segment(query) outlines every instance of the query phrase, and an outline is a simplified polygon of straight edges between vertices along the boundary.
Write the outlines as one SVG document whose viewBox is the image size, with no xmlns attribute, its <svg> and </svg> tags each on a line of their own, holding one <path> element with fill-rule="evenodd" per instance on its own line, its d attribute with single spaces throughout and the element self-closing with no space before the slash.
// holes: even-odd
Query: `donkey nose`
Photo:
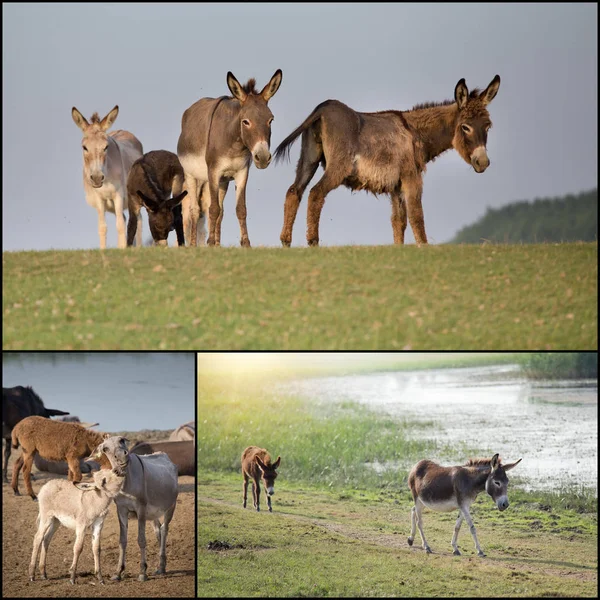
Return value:
<svg viewBox="0 0 600 600">
<path fill-rule="evenodd" d="M 90 178 L 94 187 L 101 187 L 103 184 L 104 179 L 104 175 L 101 173 L 98 175 L 95 174 L 90 176 Z"/>
</svg>

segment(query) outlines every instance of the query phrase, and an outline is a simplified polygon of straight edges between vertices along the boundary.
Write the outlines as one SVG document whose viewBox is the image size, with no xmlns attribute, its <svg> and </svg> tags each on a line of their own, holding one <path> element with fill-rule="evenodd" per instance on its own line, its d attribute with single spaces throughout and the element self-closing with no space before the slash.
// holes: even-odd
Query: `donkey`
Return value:
<svg viewBox="0 0 600 600">
<path fill-rule="evenodd" d="M 223 203 L 230 181 L 234 179 L 236 187 L 236 210 L 241 232 L 241 246 L 250 247 L 246 221 L 246 187 L 251 160 L 260 169 L 265 169 L 271 161 L 270 147 L 271 125 L 274 116 L 266 104 L 279 89 L 282 79 L 282 72 L 279 68 L 265 87 L 259 93 L 255 88 L 255 79 L 251 79 L 243 87 L 230 71 L 227 75 L 227 84 L 233 97 L 202 98 L 187 109 L 182 116 L 182 130 L 178 141 L 177 152 L 185 173 L 185 188 L 189 193 L 182 206 L 185 236 L 191 246 L 197 246 L 197 225 L 201 212 L 204 220 L 208 212 L 209 246 L 220 245 Z"/>
<path fill-rule="evenodd" d="M 83 132 L 82 146 L 84 163 L 83 172 L 83 179 L 86 202 L 98 211 L 98 230 L 101 249 L 106 249 L 106 228 L 105 211 L 115 213 L 119 248 L 125 248 L 126 244 L 124 210 L 128 207 L 127 190 L 126 186 L 128 173 L 134 161 L 143 155 L 142 143 L 131 132 L 120 130 L 106 133 L 118 116 L 118 106 L 115 106 L 101 121 L 97 113 L 93 113 L 90 124 L 74 106 L 72 110 L 72 116 L 75 123 Z M 138 246 L 142 243 L 141 227 L 138 233 Z"/>
<path fill-rule="evenodd" d="M 261 478 L 265 487 L 269 512 L 272 512 L 271 498 L 274 494 L 274 482 L 277 476 L 276 470 L 280 465 L 282 457 L 278 457 L 276 461 L 272 464 L 269 453 L 264 449 L 254 446 L 249 446 L 244 451 L 241 458 L 242 462 L 242 470 L 244 479 L 243 488 L 243 508 L 246 508 L 248 480 L 252 478 L 252 482 L 253 504 L 257 511 L 260 511 L 259 501 L 260 493 L 260 482 Z"/>
<path fill-rule="evenodd" d="M 168 233 L 175 229 L 179 246 L 185 246 L 184 240 L 181 204 L 183 198 L 187 195 L 187 191 L 182 192 L 184 173 L 177 157 L 174 153 L 164 150 L 158 150 L 147 153 L 133 163 L 127 179 L 128 210 L 129 214 L 127 229 L 127 245 L 132 247 L 138 224 L 141 231 L 141 210 L 142 204 L 147 209 L 150 229 L 155 245 L 168 246 Z"/>
<path fill-rule="evenodd" d="M 317 246 L 319 242 L 319 220 L 327 194 L 342 184 L 352 190 L 366 190 L 374 194 L 389 194 L 392 206 L 391 221 L 395 244 L 403 244 L 408 217 L 417 245 L 427 244 L 421 200 L 423 183 L 422 179 L 426 164 L 453 147 L 477 173 L 483 173 L 490 164 L 486 149 L 487 135 L 491 122 L 486 106 L 496 97 L 500 84 L 500 78 L 497 74 L 483 93 L 476 88 L 469 93 L 464 77 L 456 84 L 453 101 L 421 104 L 408 111 L 389 110 L 371 113 L 357 112 L 337 100 L 328 100 L 318 105 L 305 121 L 280 143 L 274 153 L 276 162 L 289 155 L 291 145 L 302 133 L 302 146 L 294 183 L 287 191 L 284 210 L 284 222 L 280 238 L 283 247 L 291 246 L 293 225 L 303 193 L 320 163 L 324 169 L 323 176 L 309 192 L 307 215 L 307 241 L 309 246 Z"/>
<path fill-rule="evenodd" d="M 509 505 L 507 494 L 508 479 L 505 472 L 516 466 L 522 459 L 510 464 L 502 465 L 498 453 L 490 459 L 469 459 L 464 466 L 443 467 L 429 460 L 422 460 L 415 465 L 409 474 L 408 483 L 415 503 L 411 511 L 412 526 L 408 544 L 412 546 L 415 535 L 415 528 L 417 524 L 426 553 L 432 552 L 424 536 L 421 513 L 424 507 L 443 512 L 459 509 L 459 516 L 455 526 L 451 544 L 455 555 L 460 555 L 457 544 L 458 535 L 463 519 L 468 523 L 479 557 L 485 556 L 479 544 L 476 534 L 476 530 L 469 512 L 469 507 L 479 494 L 485 490 L 492 498 L 500 511 L 504 511 Z"/>
</svg>

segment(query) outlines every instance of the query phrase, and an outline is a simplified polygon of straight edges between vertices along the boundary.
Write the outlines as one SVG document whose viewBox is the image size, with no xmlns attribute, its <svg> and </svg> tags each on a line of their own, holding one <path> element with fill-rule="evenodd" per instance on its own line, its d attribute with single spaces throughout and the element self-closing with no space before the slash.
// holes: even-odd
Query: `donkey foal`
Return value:
<svg viewBox="0 0 600 600">
<path fill-rule="evenodd" d="M 269 453 L 264 449 L 254 446 L 250 446 L 245 449 L 242 455 L 242 468 L 244 480 L 243 487 L 243 507 L 246 509 L 248 480 L 252 477 L 253 504 L 257 511 L 260 511 L 259 503 L 260 491 L 260 482 L 261 478 L 265 488 L 269 512 L 272 512 L 271 498 L 274 494 L 274 482 L 277 476 L 276 470 L 280 465 L 281 457 L 278 457 L 275 463 L 271 463 L 271 459 Z"/>
<path fill-rule="evenodd" d="M 464 466 L 443 467 L 429 460 L 422 460 L 414 466 L 409 475 L 408 482 L 415 504 L 411 511 L 412 526 L 408 544 L 412 546 L 415 535 L 415 527 L 418 526 L 425 551 L 431 553 L 431 549 L 427 543 L 424 535 L 421 515 L 423 507 L 438 511 L 447 512 L 458 508 L 460 512 L 455 528 L 451 544 L 454 550 L 453 555 L 460 555 L 457 544 L 458 535 L 463 519 L 467 522 L 474 540 L 478 555 L 485 556 L 478 542 L 476 531 L 469 512 L 469 507 L 479 494 L 485 490 L 492 498 L 501 512 L 509 506 L 507 495 L 508 479 L 505 472 L 515 467 L 522 459 L 507 465 L 501 465 L 499 454 L 495 454 L 491 459 L 470 459 Z"/>
</svg>

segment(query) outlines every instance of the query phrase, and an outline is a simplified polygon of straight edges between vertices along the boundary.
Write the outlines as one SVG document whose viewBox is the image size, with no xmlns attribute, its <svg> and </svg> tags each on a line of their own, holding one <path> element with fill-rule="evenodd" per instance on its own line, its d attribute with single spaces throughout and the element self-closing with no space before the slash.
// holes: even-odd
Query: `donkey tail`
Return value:
<svg viewBox="0 0 600 600">
<path fill-rule="evenodd" d="M 14 428 L 13 428 L 11 433 L 12 443 L 12 447 L 15 449 L 19 447 L 18 435 L 16 427 Z"/>
<path fill-rule="evenodd" d="M 299 136 L 322 117 L 322 109 L 332 101 L 328 100 L 318 105 L 302 124 L 298 127 L 279 144 L 274 153 L 275 162 L 277 163 L 281 161 L 285 158 L 289 160 L 289 155 L 291 147 Z"/>
</svg>

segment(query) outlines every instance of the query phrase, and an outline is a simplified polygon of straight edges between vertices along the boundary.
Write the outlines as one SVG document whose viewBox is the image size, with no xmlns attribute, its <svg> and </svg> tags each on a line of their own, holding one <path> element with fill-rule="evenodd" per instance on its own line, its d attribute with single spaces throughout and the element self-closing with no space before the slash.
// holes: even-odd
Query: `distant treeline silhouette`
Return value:
<svg viewBox="0 0 600 600">
<path fill-rule="evenodd" d="M 462 228 L 451 241 L 451 243 L 480 243 L 485 240 L 500 243 L 532 243 L 582 241 L 597 241 L 598 211 L 597 188 L 577 195 L 569 195 L 561 197 L 536 199 L 532 202 L 526 201 L 515 202 L 498 209 L 489 208 L 484 216 L 473 224 Z"/>
</svg>

